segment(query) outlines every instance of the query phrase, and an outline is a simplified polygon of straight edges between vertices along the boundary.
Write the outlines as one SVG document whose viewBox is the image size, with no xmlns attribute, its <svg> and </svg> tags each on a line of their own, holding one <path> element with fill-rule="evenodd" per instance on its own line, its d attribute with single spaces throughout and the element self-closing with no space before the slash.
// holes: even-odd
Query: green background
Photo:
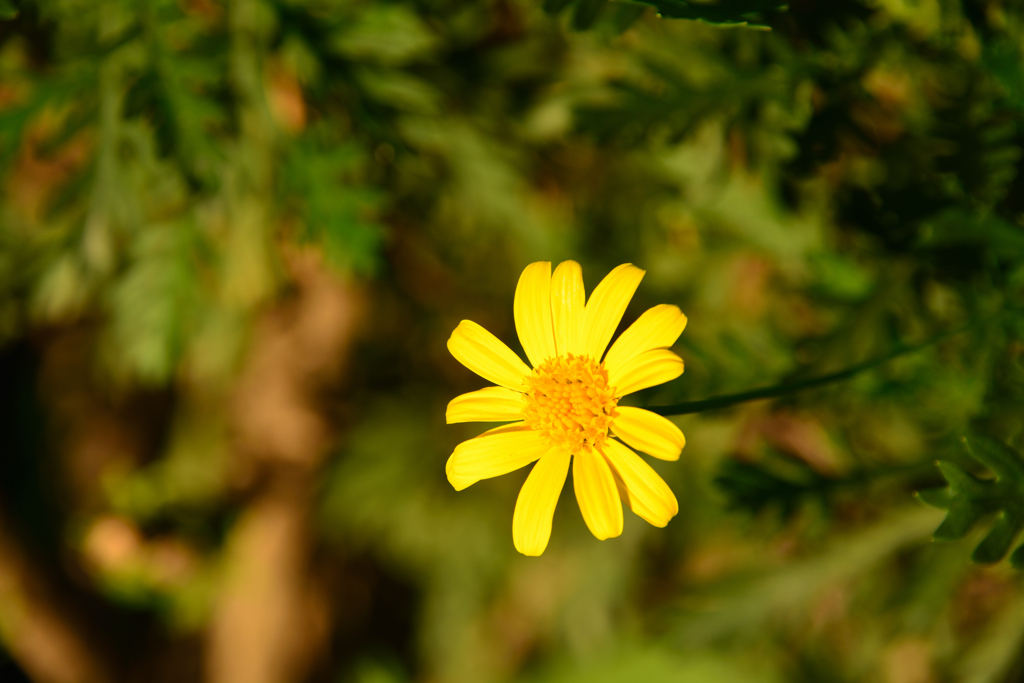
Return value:
<svg viewBox="0 0 1024 683">
<path fill-rule="evenodd" d="M 5 0 L 0 6 L 0 680 L 66 683 L 206 681 L 210 683 L 732 683 L 988 683 L 1024 677 L 1024 589 L 1007 556 L 1024 521 L 1024 465 L 994 442 L 1021 445 L 1024 401 L 1024 6 L 1012 0 L 816 0 L 712 3 L 497 0 Z M 600 543 L 589 534 L 567 484 L 542 558 L 518 556 L 511 541 L 512 510 L 526 470 L 454 492 L 443 467 L 454 446 L 485 427 L 444 424 L 447 401 L 487 384 L 453 360 L 444 343 L 461 319 L 474 319 L 521 353 L 511 314 L 516 280 L 528 262 L 579 260 L 589 290 L 614 266 L 631 262 L 648 271 L 622 324 L 659 302 L 679 305 L 690 321 L 676 348 L 687 366 L 682 378 L 632 397 L 633 405 L 670 405 L 773 386 L 772 397 L 673 417 L 688 439 L 680 461 L 651 463 L 678 495 L 680 514 L 660 530 L 627 513 L 623 536 Z M 803 381 L 854 367 L 846 379 L 801 389 Z"/>
</svg>

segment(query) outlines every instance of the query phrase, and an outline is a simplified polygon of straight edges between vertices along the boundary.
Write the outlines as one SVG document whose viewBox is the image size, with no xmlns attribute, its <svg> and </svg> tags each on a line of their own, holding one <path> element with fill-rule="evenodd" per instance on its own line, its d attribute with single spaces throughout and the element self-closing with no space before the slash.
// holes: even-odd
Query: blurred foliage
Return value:
<svg viewBox="0 0 1024 683">
<path fill-rule="evenodd" d="M 995 561 L 1020 544 L 1021 466 L 1016 455 L 1024 434 L 1024 7 L 1010 0 L 662 1 L 627 3 L 586 0 L 0 0 L 0 423 L 6 446 L 0 474 L 0 673 L 17 668 L 36 680 L 298 682 L 814 681 L 987 682 L 1018 680 L 1024 671 L 1024 593 L 1019 572 Z M 485 384 L 451 359 L 444 342 L 461 318 L 478 321 L 518 351 L 511 310 L 516 280 L 526 262 L 577 259 L 591 288 L 613 266 L 632 261 L 648 271 L 624 323 L 655 303 L 678 303 L 690 320 L 678 347 L 687 369 L 680 380 L 629 399 L 674 415 L 689 442 L 679 463 L 653 462 L 680 499 L 680 514 L 663 530 L 629 519 L 621 539 L 594 541 L 574 505 L 560 504 L 550 547 L 539 560 L 516 555 L 509 531 L 522 472 L 453 492 L 443 476 L 446 456 L 477 427 L 444 425 L 446 401 Z"/>
<path fill-rule="evenodd" d="M 826 503 L 828 494 L 836 482 L 818 473 L 804 462 L 780 457 L 775 463 L 753 463 L 727 459 L 713 481 L 728 497 L 732 507 L 757 514 L 776 506 L 783 519 L 790 519 L 798 510 L 799 505 L 807 499 Z"/>
</svg>

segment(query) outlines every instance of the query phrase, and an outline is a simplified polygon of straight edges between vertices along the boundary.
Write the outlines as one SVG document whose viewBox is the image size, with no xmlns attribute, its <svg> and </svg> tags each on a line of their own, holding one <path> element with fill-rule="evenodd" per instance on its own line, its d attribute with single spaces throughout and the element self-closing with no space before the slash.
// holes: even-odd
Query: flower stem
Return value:
<svg viewBox="0 0 1024 683">
<path fill-rule="evenodd" d="M 700 400 L 683 402 L 664 406 L 647 406 L 646 409 L 663 416 L 675 416 L 715 410 L 750 401 L 779 397 L 851 378 L 860 373 L 885 364 L 894 359 L 926 348 L 946 338 L 966 331 L 980 324 L 991 320 L 1007 311 L 1001 311 L 995 315 L 972 321 L 962 326 L 939 333 L 924 341 L 913 345 L 897 345 L 888 353 L 883 356 L 867 360 L 836 372 L 816 377 L 759 388 L 739 393 L 716 396 Z"/>
</svg>

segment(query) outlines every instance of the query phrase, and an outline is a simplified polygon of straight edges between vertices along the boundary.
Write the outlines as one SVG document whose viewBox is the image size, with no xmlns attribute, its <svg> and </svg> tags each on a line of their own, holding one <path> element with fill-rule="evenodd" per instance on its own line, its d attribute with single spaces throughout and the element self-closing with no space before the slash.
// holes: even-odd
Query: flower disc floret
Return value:
<svg viewBox="0 0 1024 683">
<path fill-rule="evenodd" d="M 612 421 L 618 414 L 616 410 L 617 399 L 608 383 L 608 373 L 604 367 L 589 356 L 569 354 L 549 359 L 534 369 L 533 373 L 525 378 L 527 389 L 524 393 L 527 405 L 523 414 L 526 424 L 538 432 L 553 445 L 573 454 L 585 454 L 604 444 Z"/>
</svg>

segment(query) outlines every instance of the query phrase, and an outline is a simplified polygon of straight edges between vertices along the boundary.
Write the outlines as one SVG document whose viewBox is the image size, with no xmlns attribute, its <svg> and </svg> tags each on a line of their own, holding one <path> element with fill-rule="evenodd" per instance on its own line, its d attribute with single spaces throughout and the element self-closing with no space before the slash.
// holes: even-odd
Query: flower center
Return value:
<svg viewBox="0 0 1024 683">
<path fill-rule="evenodd" d="M 524 412 L 524 420 L 528 426 L 539 431 L 555 445 L 563 446 L 573 454 L 586 453 L 606 440 L 610 423 L 617 414 L 615 410 L 617 403 L 612 388 L 608 386 L 607 371 L 590 357 L 569 354 L 552 358 L 539 365 L 526 380 L 527 388 L 525 395 L 527 406 Z"/>
</svg>

